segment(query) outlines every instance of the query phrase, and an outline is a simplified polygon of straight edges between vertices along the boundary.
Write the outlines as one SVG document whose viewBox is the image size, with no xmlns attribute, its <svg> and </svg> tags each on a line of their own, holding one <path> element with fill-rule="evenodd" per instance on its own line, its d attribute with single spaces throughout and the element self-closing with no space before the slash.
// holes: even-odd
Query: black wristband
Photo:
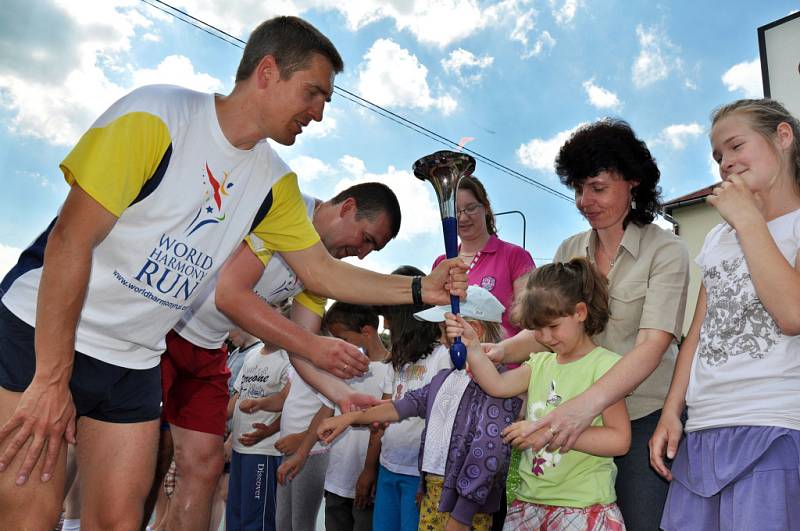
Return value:
<svg viewBox="0 0 800 531">
<path fill-rule="evenodd" d="M 422 278 L 421 276 L 414 276 L 412 279 L 411 289 L 412 293 L 412 301 L 414 305 L 423 305 L 422 292 L 422 286 L 421 282 Z"/>
</svg>

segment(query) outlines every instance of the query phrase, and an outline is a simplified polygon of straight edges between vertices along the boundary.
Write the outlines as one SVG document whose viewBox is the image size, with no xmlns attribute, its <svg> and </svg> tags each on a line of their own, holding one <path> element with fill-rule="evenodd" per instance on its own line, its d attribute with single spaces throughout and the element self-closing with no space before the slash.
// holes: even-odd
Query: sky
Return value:
<svg viewBox="0 0 800 531">
<path fill-rule="evenodd" d="M 552 165 L 559 147 L 577 126 L 608 116 L 624 118 L 650 147 L 662 171 L 662 198 L 666 201 L 718 181 L 708 142 L 711 109 L 738 98 L 763 96 L 756 29 L 800 9 L 798 0 L 654 1 L 516 0 L 341 0 L 182 0 L 171 4 L 243 40 L 259 22 L 276 15 L 300 15 L 331 38 L 345 60 L 345 71 L 336 78 L 337 85 L 449 139 L 472 138 L 467 147 L 545 185 L 571 195 L 559 182 Z M 68 190 L 58 166 L 81 135 L 112 102 L 137 86 L 165 82 L 222 94 L 230 92 L 242 50 L 138 0 L 4 0 L 4 14 L 0 21 L 0 160 L 4 193 L 0 197 L 0 274 L 4 273 L 54 217 Z M 385 273 L 405 263 L 427 270 L 444 248 L 440 220 L 432 187 L 411 175 L 413 161 L 446 147 L 334 94 L 322 122 L 307 127 L 294 146 L 275 148 L 297 173 L 302 191 L 326 199 L 353 183 L 376 180 L 391 186 L 401 202 L 403 220 L 400 235 L 381 252 L 370 255 L 360 265 Z M 486 185 L 495 212 L 521 210 L 526 223 L 525 246 L 539 264 L 549 261 L 561 240 L 588 227 L 571 202 L 554 196 L 479 161 L 475 172 Z M 523 216 L 511 214 L 498 217 L 500 238 L 523 245 Z"/>
</svg>

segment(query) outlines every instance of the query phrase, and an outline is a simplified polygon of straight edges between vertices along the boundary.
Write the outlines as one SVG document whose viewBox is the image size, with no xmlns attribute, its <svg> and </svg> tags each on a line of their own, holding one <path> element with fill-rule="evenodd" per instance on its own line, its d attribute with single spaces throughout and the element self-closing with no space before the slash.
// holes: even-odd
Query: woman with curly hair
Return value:
<svg viewBox="0 0 800 531">
<path fill-rule="evenodd" d="M 601 411 L 625 397 L 632 422 L 632 444 L 628 454 L 615 459 L 618 470 L 616 485 L 619 505 L 629 531 L 658 529 L 668 485 L 649 466 L 648 440 L 657 425 L 661 406 L 668 390 L 681 335 L 689 276 L 688 251 L 681 239 L 652 223 L 659 209 L 660 172 L 648 148 L 623 120 L 605 119 L 579 128 L 561 148 L 556 160 L 556 170 L 563 184 L 574 191 L 576 206 L 592 228 L 566 239 L 557 250 L 553 261 L 563 262 L 577 256 L 587 257 L 608 279 L 611 317 L 605 330 L 593 337 L 594 343 L 624 355 L 620 361 L 585 392 L 565 402 L 532 426 L 534 430 L 526 441 L 536 450 L 546 446 L 551 451 L 559 447 L 565 453 Z M 506 361 L 527 360 L 528 353 L 537 351 L 530 333 L 523 333 L 493 348 L 489 356 Z"/>
</svg>

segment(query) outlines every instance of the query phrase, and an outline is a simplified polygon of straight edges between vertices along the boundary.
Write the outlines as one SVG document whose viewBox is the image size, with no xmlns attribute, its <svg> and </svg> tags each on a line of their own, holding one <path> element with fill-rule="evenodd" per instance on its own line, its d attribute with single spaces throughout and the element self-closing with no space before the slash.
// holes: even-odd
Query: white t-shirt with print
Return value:
<svg viewBox="0 0 800 531">
<path fill-rule="evenodd" d="M 352 426 L 343 433 L 330 447 L 329 466 L 327 470 L 325 481 L 325 490 L 346 498 L 354 498 L 356 482 L 364 466 L 370 435 L 369 426 Z M 382 362 L 370 362 L 368 370 L 364 375 L 348 380 L 347 384 L 355 391 L 380 398 L 382 394 L 382 385 L 387 372 L 393 372 L 391 364 Z M 336 415 L 341 414 L 337 408 Z"/>
<path fill-rule="evenodd" d="M 698 346 L 694 357 L 686 399 L 688 410 L 687 431 L 726 426 L 776 426 L 800 430 L 800 336 L 789 336 L 782 334 L 777 324 L 761 303 L 755 291 L 746 262 L 735 231 L 724 222 L 709 233 L 696 260 L 702 271 L 708 309 L 702 325 Z M 768 229 L 783 256 L 794 267 L 800 244 L 800 209 L 768 222 Z M 799 301 L 786 301 L 795 305 Z"/>
<path fill-rule="evenodd" d="M 233 413 L 232 448 L 239 454 L 256 454 L 276 456 L 281 456 L 280 452 L 275 449 L 274 444 L 280 436 L 278 432 L 251 446 L 245 446 L 237 440 L 244 433 L 253 431 L 252 423 L 258 422 L 269 426 L 281 413 L 258 411 L 251 414 L 240 411 L 239 406 L 243 400 L 261 398 L 280 392 L 288 381 L 288 371 L 290 364 L 287 353 L 283 350 L 278 350 L 264 355 L 263 349 L 252 349 L 247 355 L 233 387 L 239 394 Z"/>
<path fill-rule="evenodd" d="M 280 426 L 280 438 L 293 434 L 306 431 L 314 417 L 322 406 L 327 406 L 320 398 L 315 389 L 307 384 L 294 369 L 290 367 L 288 376 L 291 386 L 282 411 Z M 317 441 L 310 451 L 310 455 L 327 452 L 328 448 Z"/>
<path fill-rule="evenodd" d="M 405 419 L 400 422 L 391 424 L 386 430 L 382 439 L 382 446 L 380 458 L 380 464 L 392 472 L 402 474 L 419 476 L 418 459 L 422 432 L 424 427 L 424 419 L 414 417 Z M 421 388 L 429 383 L 440 370 L 452 368 L 449 352 L 445 346 L 439 345 L 431 354 L 415 363 L 405 364 L 400 371 L 387 371 L 383 386 L 383 393 L 392 395 L 392 400 L 400 400 L 407 391 Z"/>
</svg>

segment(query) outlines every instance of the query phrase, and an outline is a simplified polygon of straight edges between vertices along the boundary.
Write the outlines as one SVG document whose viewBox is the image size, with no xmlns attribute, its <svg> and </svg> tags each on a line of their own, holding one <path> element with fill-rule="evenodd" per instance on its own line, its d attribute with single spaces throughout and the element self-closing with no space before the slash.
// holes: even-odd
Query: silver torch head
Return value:
<svg viewBox="0 0 800 531">
<path fill-rule="evenodd" d="M 430 182 L 434 188 L 438 201 L 442 219 L 450 217 L 455 218 L 455 197 L 461 178 L 472 174 L 476 164 L 473 157 L 465 153 L 442 150 L 428 155 L 417 160 L 413 165 L 414 175 L 421 180 Z"/>
</svg>

